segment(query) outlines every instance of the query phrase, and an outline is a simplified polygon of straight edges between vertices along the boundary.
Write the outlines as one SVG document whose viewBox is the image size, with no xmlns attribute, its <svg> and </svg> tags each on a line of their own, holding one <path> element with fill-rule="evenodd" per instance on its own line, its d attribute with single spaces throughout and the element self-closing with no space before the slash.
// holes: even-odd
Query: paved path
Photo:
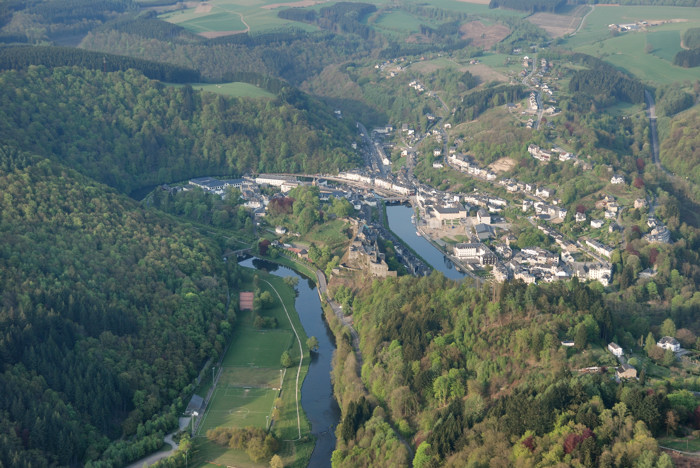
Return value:
<svg viewBox="0 0 700 468">
<path fill-rule="evenodd" d="M 296 406 L 298 430 L 298 438 L 297 440 L 301 439 L 300 418 L 300 414 L 299 403 L 300 399 L 299 392 L 299 381 L 302 364 L 304 355 L 301 341 L 287 309 L 281 297 L 278 292 L 271 283 L 265 280 L 261 280 L 269 285 L 276 294 L 282 305 L 287 316 L 293 331 L 297 339 L 298 344 L 300 353 L 299 362 L 296 379 L 295 390 L 296 394 Z"/>
<path fill-rule="evenodd" d="M 173 437 L 176 433 L 186 428 L 189 423 L 190 418 L 179 418 L 179 430 L 169 434 L 164 437 L 164 442 L 172 447 L 169 450 L 157 452 L 143 458 L 127 466 L 126 468 L 140 468 L 149 466 L 159 461 L 172 455 L 177 449 L 177 444 L 174 442 Z"/>
</svg>

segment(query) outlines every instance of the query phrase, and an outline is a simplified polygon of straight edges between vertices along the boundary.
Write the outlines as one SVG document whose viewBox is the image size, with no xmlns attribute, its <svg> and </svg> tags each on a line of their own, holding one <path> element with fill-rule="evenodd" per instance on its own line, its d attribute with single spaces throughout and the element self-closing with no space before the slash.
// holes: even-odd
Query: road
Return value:
<svg viewBox="0 0 700 468">
<path fill-rule="evenodd" d="M 126 468 L 140 468 L 149 466 L 159 461 L 172 455 L 177 449 L 177 444 L 174 442 L 173 437 L 176 433 L 185 429 L 189 425 L 190 417 L 186 418 L 180 418 L 179 423 L 179 430 L 169 434 L 164 437 L 164 442 L 172 447 L 168 450 L 154 453 L 135 462 L 127 466 Z"/>
<path fill-rule="evenodd" d="M 386 175 L 386 169 L 383 163 L 382 158 L 371 137 L 369 133 L 362 123 L 356 122 L 357 126 L 361 133 L 365 142 L 370 160 L 365 162 L 368 162 L 372 169 L 378 171 L 382 177 Z"/>
<path fill-rule="evenodd" d="M 327 285 L 325 275 L 320 270 L 316 269 L 315 271 L 317 279 L 318 291 L 322 301 L 325 300 L 331 307 L 336 316 L 350 332 L 352 339 L 352 345 L 355 352 L 358 365 L 358 369 L 361 369 L 362 363 L 362 355 L 360 350 L 359 335 L 350 322 L 345 316 L 340 305 L 329 298 L 327 291 Z"/>
<path fill-rule="evenodd" d="M 649 90 L 645 90 L 645 98 L 647 105 L 647 114 L 650 121 L 650 132 L 652 151 L 652 161 L 657 167 L 668 175 L 672 175 L 667 170 L 663 168 L 660 162 L 659 151 L 659 146 L 657 126 L 657 121 L 655 111 L 655 104 L 653 96 Z"/>
<path fill-rule="evenodd" d="M 584 25 L 587 18 L 595 9 L 595 5 L 592 5 L 590 10 L 587 14 L 583 16 L 579 25 L 575 32 L 572 33 L 571 36 L 575 36 L 581 29 Z"/>
</svg>

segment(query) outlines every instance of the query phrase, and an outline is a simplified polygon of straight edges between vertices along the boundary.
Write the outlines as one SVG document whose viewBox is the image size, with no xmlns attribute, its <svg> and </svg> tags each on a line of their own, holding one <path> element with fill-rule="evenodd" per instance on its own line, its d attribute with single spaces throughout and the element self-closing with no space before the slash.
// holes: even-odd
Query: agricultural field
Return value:
<svg viewBox="0 0 700 468">
<path fill-rule="evenodd" d="M 556 38 L 562 37 L 568 34 L 574 33 L 579 26 L 583 17 L 590 11 L 590 7 L 586 6 L 579 6 L 567 14 L 557 14 L 540 12 L 527 17 L 528 21 L 545 30 L 551 37 Z"/>
<path fill-rule="evenodd" d="M 275 95 L 263 89 L 251 84 L 242 82 L 230 82 L 232 83 L 210 84 L 192 84 L 193 89 L 220 94 L 226 96 L 232 97 L 255 98 L 268 98 L 273 99 Z"/>
<path fill-rule="evenodd" d="M 307 5 L 314 5 L 319 2 L 310 1 L 306 2 L 289 2 L 281 3 L 272 1 L 222 0 L 212 0 L 204 3 L 184 3 L 185 8 L 167 12 L 161 15 L 161 19 L 181 26 L 202 36 L 211 38 L 246 32 L 254 34 L 288 27 L 290 25 L 301 29 L 316 30 L 314 26 L 282 19 L 277 16 L 278 8 L 302 4 Z"/>
<path fill-rule="evenodd" d="M 681 41 L 681 31 L 677 30 L 662 30 L 646 33 L 646 40 L 649 50 L 650 53 L 662 59 L 672 63 L 675 56 L 681 49 L 680 43 Z"/>
<path fill-rule="evenodd" d="M 372 25 L 372 27 L 382 32 L 392 32 L 404 34 L 418 33 L 420 30 L 420 25 L 426 22 L 413 16 L 406 12 L 398 10 L 400 11 L 389 11 L 380 15 Z"/>
<path fill-rule="evenodd" d="M 600 58 L 616 66 L 625 70 L 643 81 L 661 84 L 668 84 L 686 80 L 695 81 L 698 77 L 697 70 L 674 66 L 671 62 L 660 57 L 653 53 L 646 50 L 646 34 L 639 32 L 632 32 L 609 38 L 596 44 L 578 47 L 576 51 L 586 53 Z M 660 43 L 663 37 L 664 47 L 668 47 L 666 35 L 651 40 Z M 662 32 L 660 29 L 651 34 Z"/>
<path fill-rule="evenodd" d="M 605 40 L 611 37 L 608 27 L 611 24 L 624 24 L 645 21 L 649 22 L 677 20 L 670 24 L 682 30 L 700 25 L 700 9 L 696 8 L 675 7 L 619 6 L 603 6 L 597 5 L 594 9 L 586 18 L 583 27 L 574 36 L 567 38 L 565 44 L 575 50 L 582 46 Z M 660 26 L 652 26 L 649 31 L 654 30 Z"/>
</svg>

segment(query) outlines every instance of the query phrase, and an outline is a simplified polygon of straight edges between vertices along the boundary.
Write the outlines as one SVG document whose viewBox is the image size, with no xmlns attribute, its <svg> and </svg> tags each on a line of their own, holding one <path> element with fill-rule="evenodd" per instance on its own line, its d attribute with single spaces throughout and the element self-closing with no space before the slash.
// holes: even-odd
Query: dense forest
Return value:
<svg viewBox="0 0 700 468">
<path fill-rule="evenodd" d="M 0 47 L 0 70 L 19 69 L 23 70 L 32 65 L 41 65 L 51 68 L 69 66 L 77 66 L 93 70 L 101 70 L 105 72 L 122 71 L 133 69 L 140 71 L 148 78 L 173 83 L 190 83 L 200 81 L 200 75 L 198 71 L 175 65 L 150 61 L 131 57 L 88 51 L 80 49 L 64 47 L 38 46 L 16 46 L 14 47 Z"/>
<path fill-rule="evenodd" d="M 663 139 L 660 150 L 660 156 L 663 164 L 677 174 L 683 174 L 696 184 L 700 184 L 700 111 L 697 107 L 692 110 L 675 117 L 671 122 L 671 126 L 669 132 L 668 137 Z"/>
<path fill-rule="evenodd" d="M 224 266 L 219 249 L 190 230 L 154 212 L 141 210 L 134 202 L 56 162 L 33 156 L 6 145 L 0 149 L 0 230 L 4 241 L 0 247 L 0 353 L 2 360 L 0 383 L 0 462 L 5 466 L 35 466 L 76 465 L 100 459 L 108 466 L 120 466 L 158 447 L 163 433 L 176 425 L 177 399 L 197 375 L 205 360 L 221 353 L 235 322 L 235 312 L 227 306 L 227 290 L 236 283 Z M 123 436 L 124 440 L 106 450 L 111 439 Z"/>
<path fill-rule="evenodd" d="M 689 28 L 683 33 L 682 37 L 682 41 L 684 46 L 689 49 L 693 49 L 700 48 L 700 28 Z"/>
<path fill-rule="evenodd" d="M 276 100 L 233 99 L 211 94 L 194 92 L 190 87 L 168 87 L 147 79 L 136 71 L 106 73 L 75 68 L 57 68 L 31 67 L 27 70 L 6 72 L 0 75 L 1 129 L 5 142 L 12 142 L 20 147 L 63 162 L 91 177 L 126 192 L 145 186 L 209 174 L 243 174 L 247 172 L 305 172 L 334 171 L 348 167 L 353 159 L 350 144 L 354 130 L 344 121 L 335 118 L 325 106 L 290 88 L 284 88 Z"/>
<path fill-rule="evenodd" d="M 625 324 L 612 317 L 599 288 L 573 282 L 539 286 L 514 283 L 477 289 L 468 284 L 458 285 L 437 274 L 421 279 L 406 277 L 378 282 L 360 289 L 354 301 L 353 316 L 361 338 L 362 364 L 362 385 L 352 378 L 347 366 L 339 363 L 333 374 L 344 416 L 338 430 L 339 442 L 333 457 L 334 466 L 353 466 L 357 460 L 366 460 L 370 466 L 394 466 L 409 456 L 398 438 L 411 440 L 417 447 L 412 466 L 535 466 L 558 463 L 569 466 L 641 466 L 642 460 L 650 466 L 671 466 L 670 457 L 660 453 L 653 435 L 667 430 L 667 412 L 674 411 L 689 417 L 676 396 L 682 393 L 664 388 L 642 389 L 636 384 L 619 384 L 603 375 L 577 373 L 574 368 L 589 365 L 583 350 L 623 338 Z M 576 347 L 567 351 L 559 342 L 567 338 L 575 341 Z M 602 356 L 614 365 L 613 356 Z M 339 352 L 348 352 L 341 343 Z M 368 395 L 358 388 L 367 387 Z M 345 362 L 354 362 L 348 354 Z"/>
<path fill-rule="evenodd" d="M 498 85 L 482 90 L 474 91 L 464 96 L 454 112 L 455 119 L 461 121 L 474 119 L 487 109 L 498 106 L 517 101 L 522 97 L 524 91 L 521 86 Z"/>
<path fill-rule="evenodd" d="M 682 50 L 677 53 L 674 57 L 673 64 L 686 68 L 692 68 L 700 66 L 700 48 L 696 48 L 689 50 Z"/>
<path fill-rule="evenodd" d="M 526 11 L 532 13 L 543 11 L 554 13 L 558 7 L 567 4 L 566 0 L 490 0 L 489 4 L 489 8 L 505 8 Z"/>
</svg>

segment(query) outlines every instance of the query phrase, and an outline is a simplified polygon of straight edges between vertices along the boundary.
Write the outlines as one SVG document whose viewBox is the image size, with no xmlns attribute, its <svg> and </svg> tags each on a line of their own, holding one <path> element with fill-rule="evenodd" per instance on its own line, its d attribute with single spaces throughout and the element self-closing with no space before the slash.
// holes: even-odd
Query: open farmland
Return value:
<svg viewBox="0 0 700 468">
<path fill-rule="evenodd" d="M 674 30 L 660 30 L 647 33 L 647 42 L 651 47 L 651 53 L 656 56 L 672 63 L 676 53 L 682 50 L 680 45 L 681 39 L 681 31 L 676 29 Z"/>
<path fill-rule="evenodd" d="M 576 51 L 585 53 L 602 58 L 606 61 L 634 75 L 643 81 L 665 84 L 688 80 L 695 81 L 698 77 L 697 69 L 688 69 L 676 66 L 669 61 L 655 54 L 646 52 L 646 37 L 644 33 L 625 33 L 613 38 L 607 39 L 597 44 L 579 47 Z"/>
<path fill-rule="evenodd" d="M 504 25 L 496 24 L 486 25 L 480 21 L 472 21 L 461 25 L 460 30 L 463 39 L 471 39 L 471 45 L 478 47 L 482 47 L 485 49 L 489 49 L 502 40 L 510 34 L 510 29 Z"/>
<path fill-rule="evenodd" d="M 292 25 L 296 28 L 311 30 L 317 29 L 314 26 L 279 18 L 277 14 L 277 8 L 283 8 L 287 4 L 272 1 L 222 0 L 212 0 L 205 3 L 199 4 L 185 3 L 182 8 L 162 14 L 160 18 L 164 20 L 181 26 L 205 37 L 216 37 L 245 32 L 258 33 L 273 30 Z M 293 7 L 294 2 L 288 4 Z"/>
<path fill-rule="evenodd" d="M 528 21 L 543 29 L 554 38 L 562 37 L 575 31 L 578 27 L 583 17 L 591 8 L 587 6 L 579 6 L 573 10 L 570 14 L 557 14 L 540 12 L 527 17 Z"/>
<path fill-rule="evenodd" d="M 612 24 L 625 24 L 644 21 L 651 22 L 676 20 L 676 24 L 679 29 L 684 30 L 690 27 L 700 26 L 700 8 L 672 7 L 632 6 L 605 6 L 597 5 L 591 13 L 586 17 L 583 27 L 574 36 L 567 39 L 566 44 L 570 47 L 577 49 L 582 46 L 606 40 L 611 36 L 608 26 Z"/>
</svg>

